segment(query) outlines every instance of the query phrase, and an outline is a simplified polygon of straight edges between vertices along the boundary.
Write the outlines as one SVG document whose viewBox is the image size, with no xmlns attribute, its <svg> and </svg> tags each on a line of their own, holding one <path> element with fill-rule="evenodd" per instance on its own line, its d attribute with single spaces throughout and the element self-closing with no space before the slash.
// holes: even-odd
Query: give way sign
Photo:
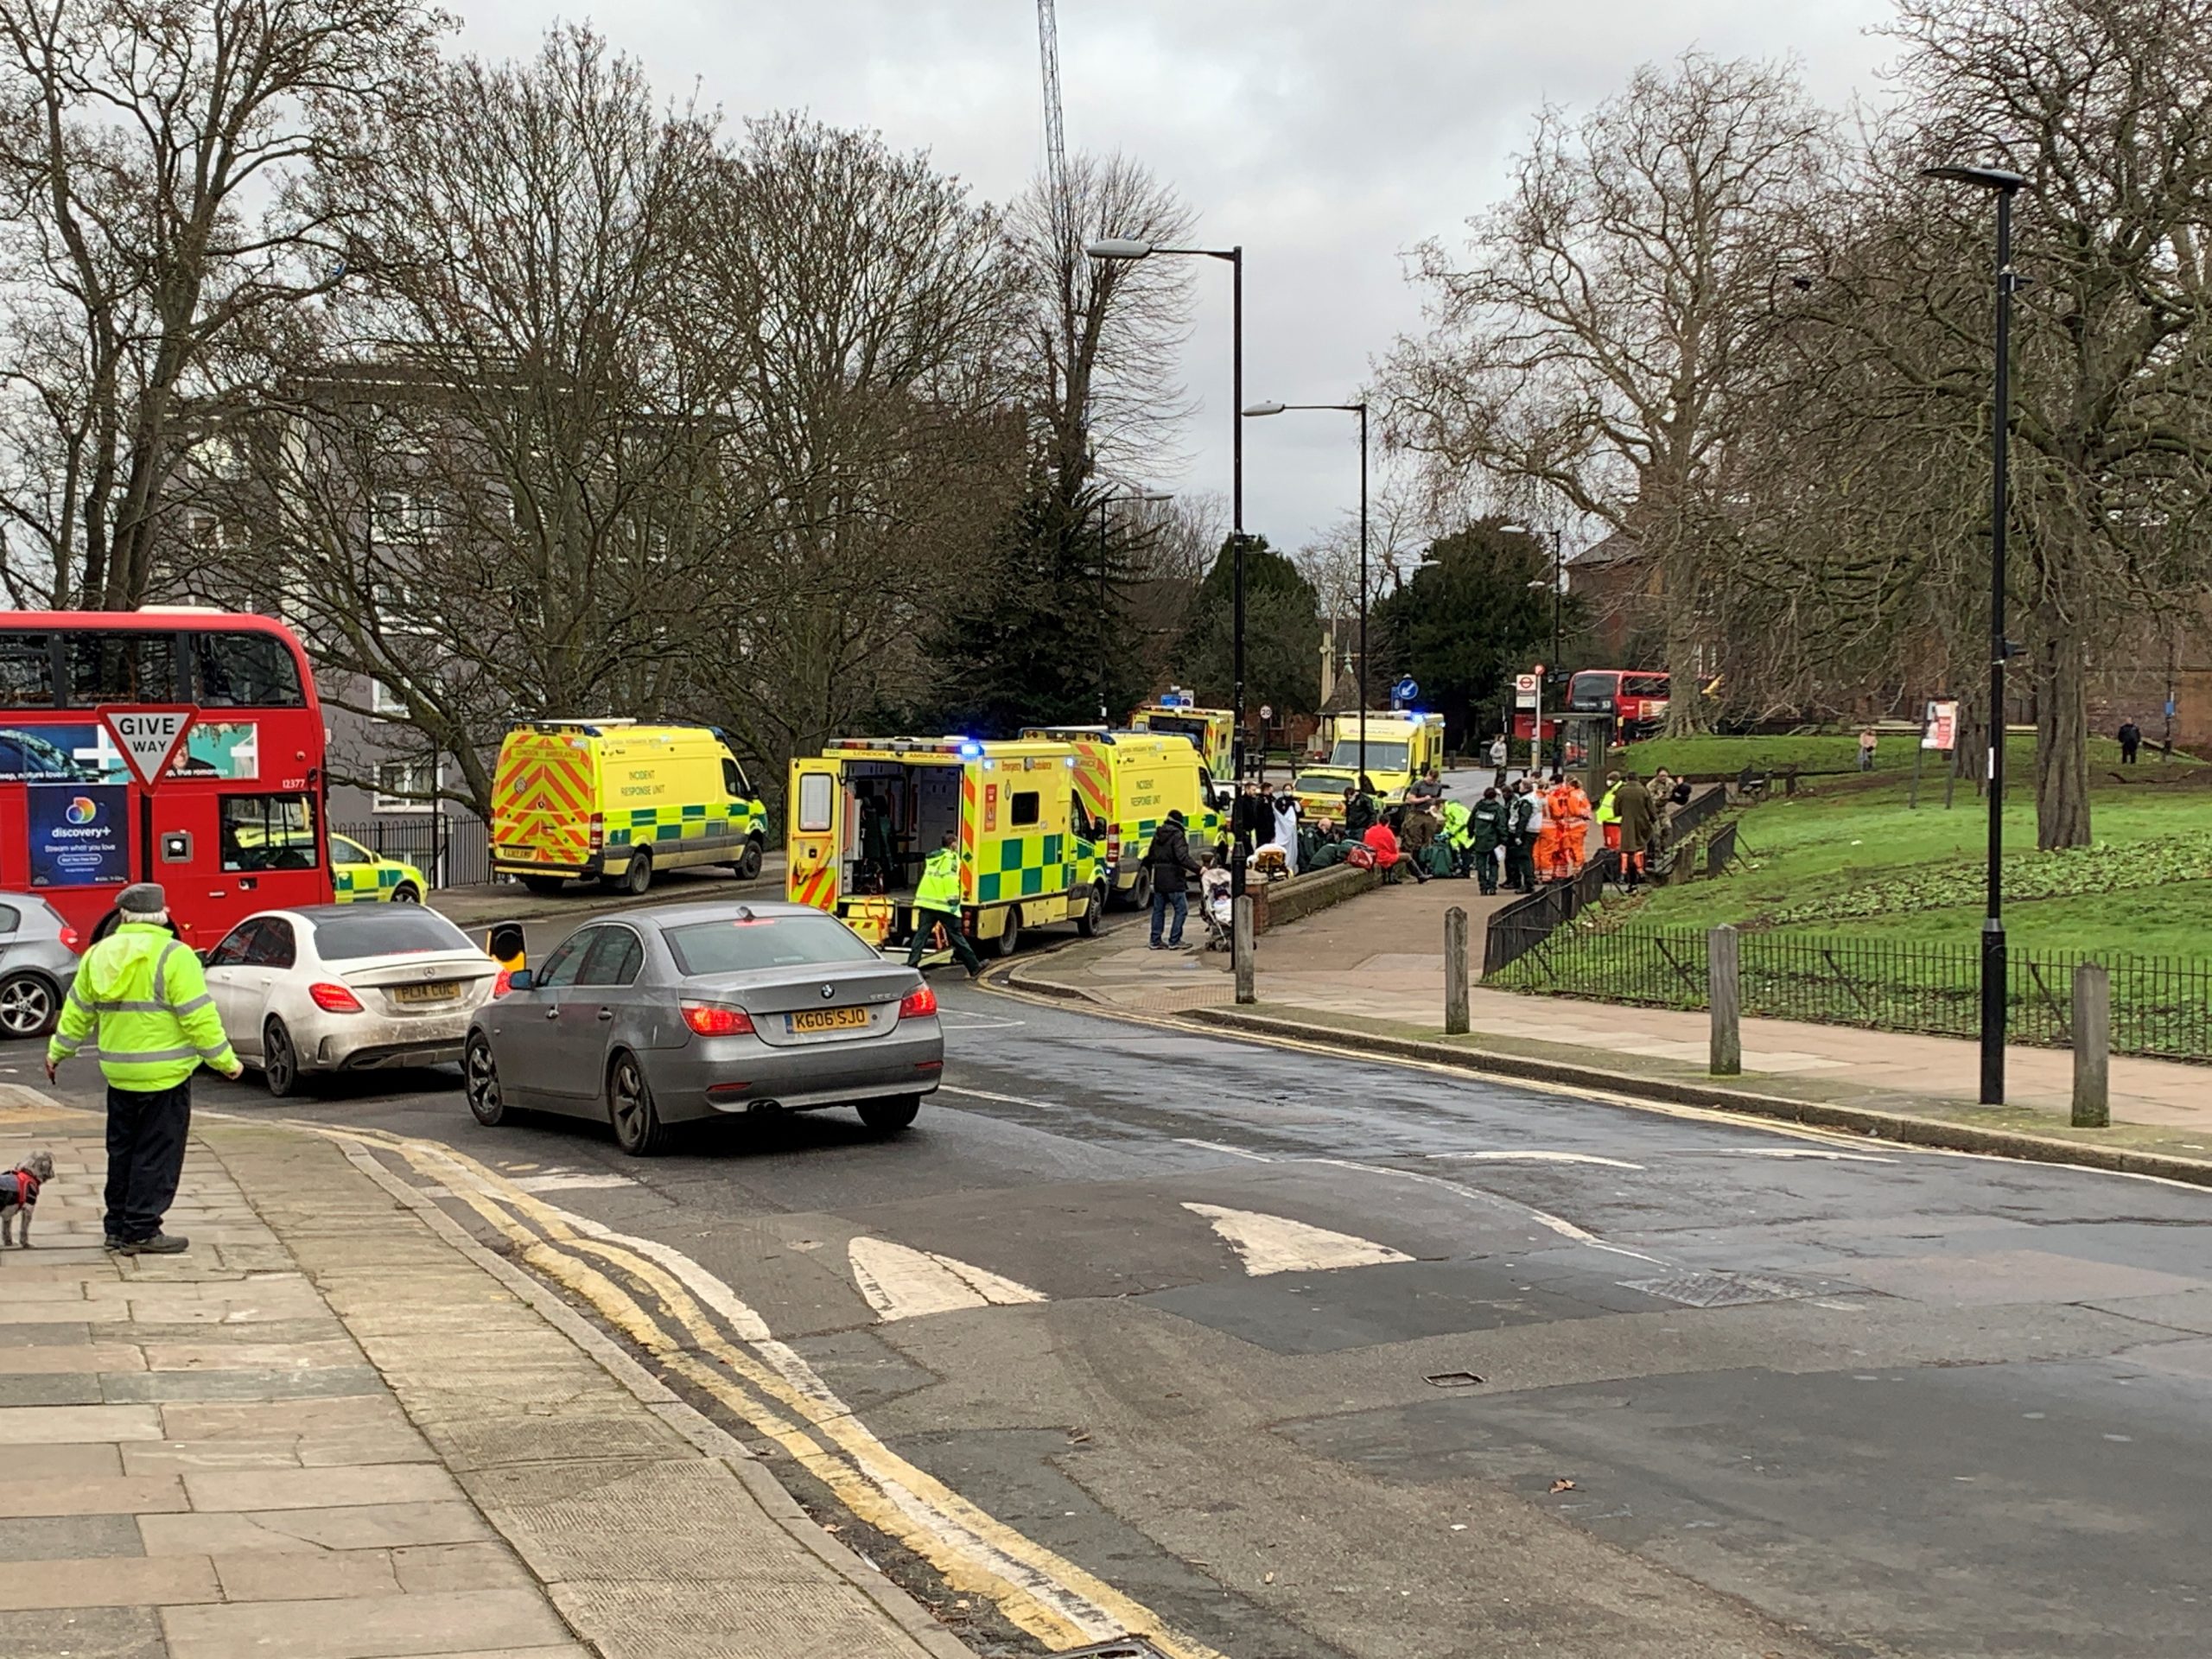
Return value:
<svg viewBox="0 0 2212 1659">
<path fill-rule="evenodd" d="M 173 760 L 199 710 L 189 705 L 108 705 L 98 709 L 99 719 L 140 784 L 149 789 L 156 787 Z"/>
</svg>

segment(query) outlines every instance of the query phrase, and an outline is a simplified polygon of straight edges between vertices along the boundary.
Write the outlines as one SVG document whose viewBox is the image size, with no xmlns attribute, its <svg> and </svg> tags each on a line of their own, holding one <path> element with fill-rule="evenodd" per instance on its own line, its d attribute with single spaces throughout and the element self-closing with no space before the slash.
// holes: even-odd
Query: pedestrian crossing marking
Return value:
<svg viewBox="0 0 2212 1659">
<path fill-rule="evenodd" d="M 848 1261 L 856 1286 L 883 1322 L 982 1306 L 1042 1303 L 1047 1299 L 1032 1288 L 958 1260 L 873 1236 L 861 1236 L 850 1241 Z"/>
<path fill-rule="evenodd" d="M 1205 1218 L 1236 1254 L 1249 1276 L 1407 1262 L 1414 1258 L 1375 1242 L 1273 1215 L 1185 1201 L 1182 1207 Z"/>
</svg>

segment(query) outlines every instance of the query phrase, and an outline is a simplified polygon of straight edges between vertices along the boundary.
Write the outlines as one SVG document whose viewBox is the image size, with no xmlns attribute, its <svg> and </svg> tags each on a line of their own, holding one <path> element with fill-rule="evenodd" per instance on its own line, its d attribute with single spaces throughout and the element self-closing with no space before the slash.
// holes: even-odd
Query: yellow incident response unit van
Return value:
<svg viewBox="0 0 2212 1659">
<path fill-rule="evenodd" d="M 1235 713 L 1227 709 L 1199 709 L 1179 703 L 1159 702 L 1139 707 L 1132 715 L 1130 725 L 1135 731 L 1186 737 L 1197 750 L 1212 779 L 1223 782 L 1234 781 Z"/>
<path fill-rule="evenodd" d="M 656 871 L 723 863 L 747 879 L 759 874 L 766 832 L 766 812 L 726 741 L 715 728 L 645 725 L 622 719 L 539 721 L 511 729 L 501 744 L 493 785 L 492 847 L 494 872 L 519 876 L 533 892 L 552 893 L 567 879 L 595 877 L 636 894 L 645 892 Z"/>
<path fill-rule="evenodd" d="M 1065 742 L 1074 750 L 1076 788 L 1092 822 L 1103 828 L 1102 868 L 1108 876 L 1109 901 L 1125 902 L 1141 908 L 1151 903 L 1151 877 L 1142 861 L 1154 832 L 1171 810 L 1182 811 L 1193 849 L 1219 839 L 1224 819 L 1211 800 L 1211 782 L 1191 744 L 1183 736 L 1090 727 L 1025 728 L 1024 738 Z"/>
<path fill-rule="evenodd" d="M 1069 743 L 1044 741 L 985 741 L 950 735 L 944 738 L 849 738 L 830 742 L 820 757 L 794 760 L 790 775 L 787 891 L 790 899 L 830 912 L 878 946 L 912 937 L 914 893 L 924 864 L 948 831 L 957 835 L 962 921 L 970 937 L 1009 955 L 1027 929 L 1071 920 L 1086 938 L 1098 930 L 1107 894 L 1097 852 L 1099 833 L 1076 787 L 1077 755 Z"/>
<path fill-rule="evenodd" d="M 1442 715 L 1370 710 L 1365 721 L 1365 771 L 1380 801 L 1387 804 L 1402 801 L 1426 769 L 1442 766 L 1445 757 L 1445 727 Z M 1360 725 L 1357 711 L 1333 716 L 1331 747 L 1326 760 L 1300 768 L 1292 788 L 1303 815 L 1341 817 L 1344 791 L 1356 783 L 1360 772 Z"/>
</svg>

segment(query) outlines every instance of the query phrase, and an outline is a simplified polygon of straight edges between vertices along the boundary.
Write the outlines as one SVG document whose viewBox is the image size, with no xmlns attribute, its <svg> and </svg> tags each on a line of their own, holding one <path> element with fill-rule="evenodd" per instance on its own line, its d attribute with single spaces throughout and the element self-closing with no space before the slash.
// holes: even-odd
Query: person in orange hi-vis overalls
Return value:
<svg viewBox="0 0 2212 1659">
<path fill-rule="evenodd" d="M 1542 864 L 1544 849 L 1539 844 L 1540 875 L 1548 880 L 1567 880 L 1578 876 L 1586 862 L 1588 832 L 1593 815 L 1587 794 L 1571 778 L 1554 782 L 1545 798 L 1546 830 L 1554 836 L 1549 864 Z"/>
</svg>

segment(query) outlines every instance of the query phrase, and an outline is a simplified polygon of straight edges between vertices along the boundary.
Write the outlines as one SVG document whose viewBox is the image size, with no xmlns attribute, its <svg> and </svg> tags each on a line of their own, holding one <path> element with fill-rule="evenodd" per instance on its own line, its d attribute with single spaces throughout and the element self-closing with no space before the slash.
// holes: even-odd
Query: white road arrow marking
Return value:
<svg viewBox="0 0 2212 1659">
<path fill-rule="evenodd" d="M 1039 1303 L 1047 1299 L 1033 1289 L 960 1261 L 876 1237 L 855 1237 L 849 1248 L 849 1262 L 857 1287 L 884 1322 L 969 1308 Z"/>
<path fill-rule="evenodd" d="M 1216 1232 L 1236 1251 L 1249 1275 L 1262 1276 L 1288 1272 L 1316 1271 L 1409 1262 L 1413 1257 L 1369 1240 L 1308 1224 L 1279 1216 L 1186 1202 L 1182 1207 L 1207 1219 Z"/>
</svg>

